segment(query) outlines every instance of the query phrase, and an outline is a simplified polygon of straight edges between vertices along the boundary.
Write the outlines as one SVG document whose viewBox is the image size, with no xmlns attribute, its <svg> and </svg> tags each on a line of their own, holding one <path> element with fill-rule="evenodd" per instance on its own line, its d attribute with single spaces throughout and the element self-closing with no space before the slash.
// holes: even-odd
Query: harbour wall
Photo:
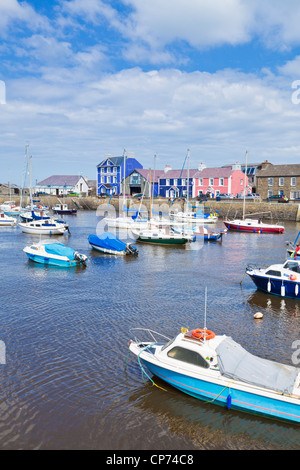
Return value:
<svg viewBox="0 0 300 470">
<path fill-rule="evenodd" d="M 98 212 L 99 216 L 104 214 L 106 211 L 111 214 L 118 213 L 123 210 L 123 197 L 110 198 L 84 197 L 65 197 L 62 199 L 55 196 L 39 196 L 39 204 L 47 206 L 51 209 L 56 203 L 65 203 L 71 208 L 75 208 L 79 210 L 94 210 Z M 285 221 L 300 221 L 300 203 L 278 203 L 274 202 L 270 203 L 262 201 L 246 201 L 245 208 L 245 212 L 246 216 L 251 216 L 276 222 Z M 206 207 L 212 212 L 218 212 L 219 218 L 238 218 L 243 216 L 243 200 L 226 200 L 220 201 L 210 200 L 204 203 L 197 203 L 197 207 Z M 184 201 L 177 201 L 172 204 L 165 198 L 155 198 L 152 200 L 153 208 L 156 212 L 168 213 L 170 209 L 176 211 L 191 210 L 195 211 L 195 201 L 191 202 L 188 207 Z M 125 202 L 126 208 L 143 209 L 149 212 L 150 202 L 150 198 L 144 198 L 142 202 L 136 198 L 127 197 Z M 9 199 L 7 196 L 0 196 L 0 204 Z M 18 205 L 20 202 L 20 197 L 13 195 L 13 199 Z M 29 204 L 29 198 L 25 197 L 25 204 Z"/>
</svg>

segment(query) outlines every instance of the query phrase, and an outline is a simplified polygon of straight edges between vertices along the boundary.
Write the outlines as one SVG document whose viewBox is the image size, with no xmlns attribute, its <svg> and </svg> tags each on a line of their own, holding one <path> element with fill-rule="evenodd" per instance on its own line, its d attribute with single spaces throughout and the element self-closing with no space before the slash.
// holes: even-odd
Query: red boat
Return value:
<svg viewBox="0 0 300 470">
<path fill-rule="evenodd" d="M 229 221 L 223 221 L 227 229 L 233 231 L 247 232 L 256 233 L 283 233 L 285 229 L 284 227 L 276 224 L 268 224 L 264 223 L 259 219 L 253 219 L 248 218 L 244 219 L 237 219 Z"/>
</svg>

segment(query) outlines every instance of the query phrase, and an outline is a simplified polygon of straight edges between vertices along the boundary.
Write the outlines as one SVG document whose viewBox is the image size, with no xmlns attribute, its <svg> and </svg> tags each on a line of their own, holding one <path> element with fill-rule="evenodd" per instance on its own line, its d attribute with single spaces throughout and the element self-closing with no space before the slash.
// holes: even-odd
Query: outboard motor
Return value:
<svg viewBox="0 0 300 470">
<path fill-rule="evenodd" d="M 77 252 L 75 252 L 74 255 L 74 259 L 78 261 L 83 263 L 85 265 L 87 260 L 87 256 L 79 253 Z"/>
<path fill-rule="evenodd" d="M 133 246 L 131 244 L 127 243 L 125 248 L 126 254 L 132 255 L 136 255 L 138 254 L 138 250 Z"/>
</svg>

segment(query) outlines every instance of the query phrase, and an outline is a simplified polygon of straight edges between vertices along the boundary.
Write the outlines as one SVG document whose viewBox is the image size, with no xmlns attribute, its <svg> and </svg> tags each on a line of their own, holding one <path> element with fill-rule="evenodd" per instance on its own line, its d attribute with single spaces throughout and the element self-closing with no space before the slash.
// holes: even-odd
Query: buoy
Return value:
<svg viewBox="0 0 300 470">
<path fill-rule="evenodd" d="M 295 286 L 295 295 L 298 296 L 299 291 L 299 287 L 297 283 Z"/>
<path fill-rule="evenodd" d="M 262 319 L 263 317 L 263 313 L 259 312 L 257 312 L 256 314 L 255 312 L 254 318 L 257 319 Z"/>
<path fill-rule="evenodd" d="M 227 401 L 226 399 L 227 405 L 227 409 L 229 410 L 231 407 L 231 397 L 230 392 L 228 396 L 227 397 Z"/>
<path fill-rule="evenodd" d="M 267 284 L 267 291 L 270 292 L 271 292 L 271 285 L 270 278 Z"/>
<path fill-rule="evenodd" d="M 282 283 L 281 288 L 281 296 L 284 297 L 285 295 L 285 287 Z"/>
</svg>

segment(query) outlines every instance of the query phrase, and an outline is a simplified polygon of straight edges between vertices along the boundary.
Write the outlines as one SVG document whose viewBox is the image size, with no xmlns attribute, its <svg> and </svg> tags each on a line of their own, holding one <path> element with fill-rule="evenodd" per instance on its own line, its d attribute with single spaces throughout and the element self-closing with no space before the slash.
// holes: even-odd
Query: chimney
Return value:
<svg viewBox="0 0 300 470">
<path fill-rule="evenodd" d="M 166 173 L 172 169 L 170 165 L 165 165 L 164 173 L 166 174 Z"/>
<path fill-rule="evenodd" d="M 206 164 L 201 162 L 199 166 L 198 167 L 198 171 L 202 171 L 206 168 Z"/>
</svg>

